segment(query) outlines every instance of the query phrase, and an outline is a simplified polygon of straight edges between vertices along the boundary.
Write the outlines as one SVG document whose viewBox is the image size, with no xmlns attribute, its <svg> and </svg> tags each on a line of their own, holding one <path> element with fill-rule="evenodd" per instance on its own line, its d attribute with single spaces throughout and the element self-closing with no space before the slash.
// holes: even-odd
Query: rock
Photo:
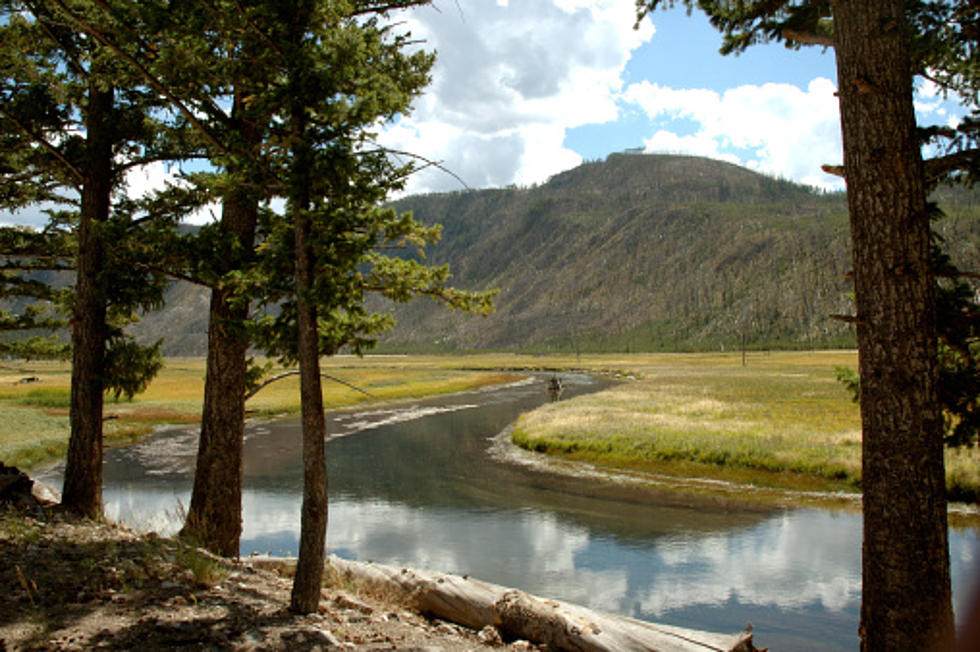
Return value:
<svg viewBox="0 0 980 652">
<path fill-rule="evenodd" d="M 32 487 L 34 483 L 27 475 L 15 467 L 9 467 L 0 462 L 0 504 L 8 504 L 20 508 L 30 508 L 38 504 L 32 493 Z"/>
<path fill-rule="evenodd" d="M 503 645 L 503 640 L 497 628 L 491 625 L 487 625 L 479 631 L 477 637 L 479 641 L 485 645 L 492 646 L 494 647 Z"/>
<path fill-rule="evenodd" d="M 48 485 L 35 480 L 31 490 L 31 494 L 38 503 L 43 506 L 51 506 L 60 504 L 61 500 L 61 495 L 59 491 Z"/>
<path fill-rule="evenodd" d="M 339 608 L 352 609 L 367 615 L 374 613 L 374 608 L 362 601 L 344 592 L 339 592 L 333 599 L 334 604 Z"/>
<path fill-rule="evenodd" d="M 7 466 L 0 462 L 0 504 L 7 504 L 19 508 L 34 508 L 40 506 L 50 506 L 60 503 L 61 497 L 59 492 L 45 484 L 34 481 L 25 473 L 14 467 Z"/>
</svg>

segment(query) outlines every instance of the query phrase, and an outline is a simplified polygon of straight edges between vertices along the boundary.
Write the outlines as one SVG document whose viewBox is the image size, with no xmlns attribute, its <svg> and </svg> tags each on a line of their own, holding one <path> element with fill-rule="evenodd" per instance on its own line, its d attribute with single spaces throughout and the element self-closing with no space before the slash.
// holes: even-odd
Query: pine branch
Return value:
<svg viewBox="0 0 980 652">
<path fill-rule="evenodd" d="M 0 105 L 0 113 L 12 122 L 33 141 L 41 146 L 52 154 L 77 180 L 79 184 L 84 183 L 85 177 L 80 170 L 76 167 L 61 153 L 59 149 L 49 142 L 42 136 L 35 133 Z"/>
<path fill-rule="evenodd" d="M 829 174 L 843 178 L 845 177 L 844 171 L 844 167 L 841 165 L 833 165 L 825 164 L 820 167 L 825 173 Z"/>
<path fill-rule="evenodd" d="M 964 150 L 948 155 L 927 160 L 924 162 L 926 181 L 929 183 L 935 182 L 951 172 L 964 169 L 968 167 L 977 167 L 980 162 L 980 149 L 974 149 Z"/>
<path fill-rule="evenodd" d="M 88 72 L 83 66 L 75 48 L 64 42 L 60 38 L 51 27 L 50 21 L 42 17 L 38 9 L 29 2 L 25 2 L 26 5 L 34 15 L 37 21 L 51 40 L 60 47 L 65 54 L 67 59 L 68 65 L 77 75 L 83 79 L 88 79 Z"/>
<path fill-rule="evenodd" d="M 378 149 L 361 152 L 365 154 L 383 153 L 396 156 L 405 156 L 422 161 L 426 165 L 411 172 L 412 174 L 428 167 L 434 167 L 442 171 L 456 179 L 466 190 L 473 190 L 464 180 L 451 170 L 440 163 L 414 153 L 405 151 L 388 149 L 375 143 L 373 144 L 378 145 Z"/>
<path fill-rule="evenodd" d="M 381 14 L 398 9 L 402 9 L 431 4 L 431 0 L 409 0 L 397 1 L 376 5 L 366 7 L 352 11 L 349 15 L 353 17 L 372 13 L 377 14 Z"/>
<path fill-rule="evenodd" d="M 9 271 L 71 271 L 75 269 L 74 264 L 65 263 L 61 264 L 49 263 L 21 263 L 5 262 L 0 264 L 0 270 Z"/>
<path fill-rule="evenodd" d="M 262 389 L 272 383 L 287 377 L 300 374 L 300 370 L 293 370 L 278 374 L 266 380 L 245 395 L 245 401 L 249 400 Z M 352 384 L 325 373 L 321 372 L 320 376 L 339 383 L 366 395 L 376 400 L 378 397 Z"/>
<path fill-rule="evenodd" d="M 193 112 L 144 66 L 92 25 L 72 12 L 62 0 L 53 0 L 54 4 L 58 6 L 67 16 L 93 38 L 131 65 L 153 88 L 167 99 L 198 131 L 216 150 L 226 155 L 231 155 L 230 150 L 195 116 Z M 94 0 L 95 4 L 110 12 L 111 10 L 102 0 Z M 224 112 L 218 111 L 223 117 Z"/>
<path fill-rule="evenodd" d="M 833 48 L 835 45 L 833 38 L 827 35 L 819 34 L 811 32 L 804 32 L 789 28 L 783 28 L 780 33 L 784 39 L 810 45 L 818 45 Z"/>
<path fill-rule="evenodd" d="M 208 160 L 210 157 L 203 153 L 197 154 L 189 154 L 186 152 L 177 151 L 175 152 L 163 152 L 149 156 L 132 159 L 114 168 L 117 173 L 124 172 L 139 166 L 160 162 L 170 162 L 180 160 Z"/>
<path fill-rule="evenodd" d="M 281 57 L 285 56 L 282 50 L 276 42 L 270 37 L 250 19 L 242 6 L 239 0 L 233 0 L 239 15 L 245 22 L 248 27 L 262 38 L 271 49 Z"/>
</svg>

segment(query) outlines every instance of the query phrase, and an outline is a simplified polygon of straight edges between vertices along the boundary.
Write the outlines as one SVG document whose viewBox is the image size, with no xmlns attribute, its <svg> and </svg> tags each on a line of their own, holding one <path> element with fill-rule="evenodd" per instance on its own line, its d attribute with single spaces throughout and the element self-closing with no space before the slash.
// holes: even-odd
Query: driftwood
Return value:
<svg viewBox="0 0 980 652">
<path fill-rule="evenodd" d="M 559 650 L 598 651 L 656 650 L 666 652 L 755 652 L 751 633 L 747 630 L 737 634 L 726 635 L 649 623 L 621 616 L 603 613 L 560 601 L 541 599 L 519 591 L 469 578 L 427 571 L 403 569 L 378 564 L 346 561 L 331 555 L 326 568 L 335 581 L 348 582 L 386 599 L 403 602 L 421 613 L 479 630 L 487 626 L 495 627 L 505 639 L 522 639 Z M 251 558 L 254 565 L 289 573 L 294 560 Z"/>
</svg>

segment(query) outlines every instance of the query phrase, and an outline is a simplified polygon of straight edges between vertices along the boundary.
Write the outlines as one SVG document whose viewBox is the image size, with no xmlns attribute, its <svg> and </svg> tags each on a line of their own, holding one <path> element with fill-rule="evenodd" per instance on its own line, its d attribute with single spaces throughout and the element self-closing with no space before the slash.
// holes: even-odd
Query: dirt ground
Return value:
<svg viewBox="0 0 980 652">
<path fill-rule="evenodd" d="M 291 581 L 273 572 L 252 567 L 247 560 L 227 561 L 178 541 L 75 518 L 52 509 L 17 512 L 8 507 L 0 510 L 0 650 L 166 649 L 305 650 L 327 649 L 468 650 L 539 649 L 521 641 L 504 645 L 492 627 L 478 633 L 446 622 L 429 620 L 401 606 L 358 594 L 355 586 L 329 586 L 324 589 L 318 614 L 299 616 L 288 612 Z"/>
</svg>

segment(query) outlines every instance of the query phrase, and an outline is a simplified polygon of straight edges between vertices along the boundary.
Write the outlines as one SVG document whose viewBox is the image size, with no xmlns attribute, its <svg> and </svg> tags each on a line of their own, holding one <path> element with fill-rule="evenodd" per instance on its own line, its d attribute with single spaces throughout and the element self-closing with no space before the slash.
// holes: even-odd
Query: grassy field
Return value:
<svg viewBox="0 0 980 652">
<path fill-rule="evenodd" d="M 65 363 L 40 361 L 20 362 L 5 361 L 0 367 L 0 459 L 6 464 L 28 469 L 65 453 L 69 436 L 70 367 Z M 378 356 L 361 359 L 339 356 L 322 362 L 323 373 L 369 392 L 375 399 L 339 383 L 324 378 L 324 403 L 327 408 L 339 408 L 375 400 L 388 401 L 459 391 L 516 379 L 516 374 L 481 372 L 489 366 L 481 363 L 462 368 L 449 357 L 408 358 L 396 356 Z M 205 362 L 203 358 L 166 359 L 165 368 L 144 393 L 132 401 L 106 402 L 105 438 L 108 444 L 127 443 L 146 435 L 159 425 L 199 422 L 203 394 Z M 299 411 L 299 376 L 292 376 L 269 385 L 248 401 L 246 407 L 251 417 L 295 413 Z"/>
<path fill-rule="evenodd" d="M 608 363 L 631 372 L 640 379 L 598 393 L 547 405 L 519 418 L 513 437 L 515 443 L 529 449 L 612 466 L 674 475 L 706 477 L 797 489 L 858 491 L 861 477 L 861 435 L 859 410 L 833 375 L 834 365 L 856 366 L 856 353 L 836 352 L 808 352 L 750 353 L 743 368 L 740 354 L 669 354 L 635 355 Z M 947 452 L 947 484 L 952 497 L 974 501 L 980 496 L 980 451 L 974 449 Z"/>
<path fill-rule="evenodd" d="M 749 353 L 743 368 L 741 354 L 622 354 L 544 357 L 497 354 L 454 356 L 397 356 L 339 357 L 323 360 L 323 373 L 372 393 L 373 399 L 340 383 L 324 379 L 324 405 L 338 409 L 376 400 L 390 401 L 463 390 L 510 380 L 521 370 L 584 370 L 616 375 L 626 381 L 602 392 L 546 405 L 518 419 L 513 440 L 526 448 L 611 466 L 688 477 L 705 477 L 796 489 L 858 491 L 860 480 L 860 425 L 858 407 L 833 375 L 834 365 L 856 366 L 856 353 L 846 351 Z M 0 460 L 26 469 L 64 453 L 68 438 L 69 370 L 67 364 L 44 362 L 5 363 L 0 368 Z M 129 402 L 107 402 L 106 440 L 111 443 L 134 441 L 161 424 L 198 422 L 205 374 L 203 358 L 167 359 L 165 369 L 144 394 Z M 953 496 L 975 500 L 980 496 L 980 450 L 947 452 L 947 483 Z M 297 413 L 299 409 L 298 377 L 294 376 L 269 385 L 246 404 L 251 416 Z M 17 382 L 33 376 L 37 382 Z"/>
</svg>

